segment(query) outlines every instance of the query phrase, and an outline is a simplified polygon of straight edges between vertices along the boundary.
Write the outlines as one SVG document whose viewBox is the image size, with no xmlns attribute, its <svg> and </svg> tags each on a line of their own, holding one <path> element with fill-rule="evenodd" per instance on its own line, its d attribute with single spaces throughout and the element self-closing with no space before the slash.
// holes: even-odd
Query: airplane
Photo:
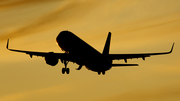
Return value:
<svg viewBox="0 0 180 101">
<path fill-rule="evenodd" d="M 28 54 L 31 58 L 34 56 L 39 56 L 44 57 L 47 64 L 53 66 L 57 65 L 59 61 L 59 60 L 63 63 L 65 67 L 63 68 L 62 69 L 62 74 L 68 74 L 70 73 L 70 69 L 66 67 L 68 63 L 71 62 L 78 64 L 80 66 L 76 69 L 78 70 L 82 70 L 80 69 L 84 66 L 89 70 L 96 72 L 100 75 L 101 73 L 105 76 L 105 72 L 109 70 L 113 67 L 122 66 L 138 66 L 138 64 L 127 64 L 127 59 L 140 58 L 142 58 L 144 61 L 146 57 L 149 57 L 155 55 L 161 55 L 168 54 L 172 53 L 174 45 L 174 42 L 171 49 L 171 50 L 167 52 L 154 53 L 150 53 L 132 54 L 109 54 L 111 37 L 111 32 L 109 32 L 107 37 L 105 45 L 102 53 L 101 53 L 88 44 L 70 31 L 61 31 L 58 36 L 57 35 L 56 41 L 58 44 L 58 45 L 65 53 L 44 52 L 42 52 L 29 51 L 10 49 L 8 48 L 9 44 L 9 39 L 7 40 L 7 44 L 6 48 L 11 51 L 19 52 Z M 113 60 L 121 60 L 121 59 L 125 61 L 125 64 L 113 64 Z"/>
</svg>

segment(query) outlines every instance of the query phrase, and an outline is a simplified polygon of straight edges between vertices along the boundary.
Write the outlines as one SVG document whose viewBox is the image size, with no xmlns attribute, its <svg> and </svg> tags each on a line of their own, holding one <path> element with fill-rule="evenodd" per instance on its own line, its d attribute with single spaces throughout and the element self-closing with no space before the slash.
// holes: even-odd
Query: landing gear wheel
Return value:
<svg viewBox="0 0 180 101">
<path fill-rule="evenodd" d="M 102 72 L 98 72 L 98 75 L 102 74 L 100 73 Z"/>
<path fill-rule="evenodd" d="M 103 71 L 102 74 L 105 75 L 105 71 Z"/>
<path fill-rule="evenodd" d="M 62 68 L 62 74 L 64 74 L 66 70 L 65 68 Z"/>
<path fill-rule="evenodd" d="M 63 62 L 65 66 L 65 68 L 62 68 L 62 73 L 63 75 L 66 71 L 66 74 L 69 74 L 70 70 L 71 69 L 67 68 L 67 65 L 69 61 L 64 60 Z"/>
<path fill-rule="evenodd" d="M 68 67 L 66 70 L 67 75 L 68 74 L 70 73 L 70 69 Z"/>
</svg>

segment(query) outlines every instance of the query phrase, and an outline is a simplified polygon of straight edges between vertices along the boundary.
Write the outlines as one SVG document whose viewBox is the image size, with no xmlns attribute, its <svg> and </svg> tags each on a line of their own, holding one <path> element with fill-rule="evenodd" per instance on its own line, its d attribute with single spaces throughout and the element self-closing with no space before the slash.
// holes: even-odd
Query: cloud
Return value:
<svg viewBox="0 0 180 101">
<path fill-rule="evenodd" d="M 115 1 L 110 2 L 108 1 L 98 1 L 94 0 L 90 1 L 80 0 L 52 0 L 54 1 L 48 0 L 18 0 L 9 2 L 5 2 L 5 0 L 3 0 L 5 6 L 10 7 L 18 6 L 27 5 L 18 9 L 25 9 L 29 7 L 33 8 L 36 7 L 41 7 L 33 11 L 41 14 L 36 14 L 35 19 L 30 22 L 25 20 L 25 24 L 21 24 L 21 27 L 15 27 L 7 29 L 7 33 L 0 34 L 0 40 L 6 40 L 7 38 L 11 38 L 31 34 L 35 34 L 49 30 L 57 28 L 61 30 L 72 28 L 81 30 L 87 30 L 84 32 L 91 32 L 91 30 L 96 30 L 96 33 L 102 33 L 102 31 L 107 30 L 113 31 L 118 34 L 121 33 L 125 34 L 130 33 L 134 33 L 148 29 L 156 28 L 160 26 L 167 25 L 179 21 L 173 17 L 169 18 L 162 21 L 161 19 L 167 18 L 161 16 L 168 15 L 164 10 L 157 8 L 160 7 L 155 4 L 158 2 L 144 2 L 136 3 L 140 1 L 135 1 L 132 3 L 130 3 L 131 0 L 125 2 L 120 0 L 115 2 Z M 168 3 L 174 4 L 172 2 L 164 2 L 160 8 L 168 9 L 172 12 L 176 12 L 176 4 L 173 8 L 169 8 Z M 29 13 L 30 17 L 35 16 L 34 13 L 24 12 L 25 14 Z M 50 6 L 55 7 L 51 10 L 48 10 Z M 144 10 L 144 4 L 148 6 Z M 164 14 L 160 14 L 157 12 L 162 12 L 163 10 Z M 153 4 L 155 7 L 152 11 Z M 115 8 L 113 5 L 119 6 Z M 20 19 L 24 19 L 23 15 Z M 42 6 L 43 3 L 46 6 Z M 155 8 L 158 11 L 154 11 Z M 34 4 L 30 6 L 29 4 Z M 174 16 L 178 16 L 177 14 Z M 45 12 L 42 14 L 40 13 Z M 150 3 L 150 5 L 147 4 Z M 138 8 L 135 7 L 138 6 Z M 47 12 L 44 11 L 47 10 Z"/>
<path fill-rule="evenodd" d="M 113 34 L 112 39 L 112 45 L 118 48 L 111 50 L 117 50 L 116 53 L 121 53 L 123 49 L 129 50 L 128 49 L 127 47 L 135 47 L 139 49 L 138 45 L 144 44 L 143 51 L 149 50 L 148 47 L 152 47 L 157 44 L 156 38 L 162 42 L 161 36 L 167 35 L 168 39 L 164 41 L 170 41 L 169 36 L 174 35 L 173 31 L 176 27 L 179 32 L 179 13 L 173 8 L 171 9 L 165 6 L 161 1 L 151 1 L 127 0 L 128 1 L 121 0 L 117 1 L 97 0 L 93 0 L 89 1 L 85 0 L 16 0 L 12 1 L 4 0 L 0 4 L 0 12 L 5 12 L 2 14 L 7 14 L 6 18 L 0 18 L 0 19 L 8 25 L 3 27 L 6 33 L 0 33 L 0 42 L 9 38 L 15 38 L 32 34 L 38 34 L 27 38 L 30 41 L 39 39 L 43 35 L 38 33 L 44 33 L 43 37 L 52 36 L 52 32 L 47 30 L 52 30 L 56 29 L 60 31 L 66 28 L 72 30 L 69 28 L 78 29 L 74 31 L 84 31 L 83 35 L 77 35 L 80 37 L 89 43 L 88 40 L 95 43 L 91 46 L 96 46 L 102 50 L 108 31 L 112 31 Z M 17 78 L 22 82 L 20 82 L 11 78 L 6 77 L 2 74 L 4 85 L 10 85 L 5 87 L 6 91 L 12 90 L 11 87 L 15 89 L 23 89 L 27 91 L 18 93 L 0 97 L 0 101 L 12 101 L 28 99 L 37 99 L 35 98 L 50 100 L 62 97 L 67 100 L 67 97 L 75 98 L 82 97 L 89 99 L 96 99 L 88 96 L 89 94 L 101 98 L 113 95 L 113 97 L 105 99 L 105 101 L 111 100 L 112 101 L 118 101 L 122 100 L 129 101 L 136 100 L 140 101 L 149 100 L 163 100 L 167 98 L 174 98 L 180 94 L 178 86 L 171 87 L 173 86 L 162 87 L 164 84 L 176 84 L 173 80 L 179 80 L 178 75 L 178 63 L 176 68 L 165 67 L 175 59 L 178 60 L 178 53 L 173 56 L 174 53 L 170 55 L 172 59 L 159 63 L 159 64 L 164 63 L 159 69 L 150 67 L 158 64 L 162 57 L 156 59 L 156 62 L 146 61 L 143 69 L 143 63 L 141 59 L 136 62 L 142 64 L 140 67 L 134 69 L 132 68 L 118 69 L 118 72 L 115 68 L 108 72 L 106 76 L 101 76 L 97 78 L 97 74 L 88 71 L 89 74 L 83 71 L 87 76 L 82 80 L 79 78 L 83 76 L 80 73 L 78 79 L 74 75 L 74 82 L 84 81 L 76 88 L 80 88 L 80 90 L 66 94 L 66 92 L 75 89 L 64 85 L 29 91 L 19 86 L 13 86 L 9 84 L 23 85 L 20 83 L 23 82 L 27 85 L 26 89 L 30 85 L 37 84 L 36 81 L 26 83 L 21 78 Z M 11 53 L 5 49 L 6 42 L 1 45 L 5 55 L 2 51 L 1 59 L 3 63 L 8 63 L 14 60 L 18 64 L 24 64 L 30 66 L 24 62 L 30 57 L 23 54 L 21 57 L 18 53 Z M 34 45 L 26 47 L 42 50 L 45 45 L 47 50 L 52 50 L 51 46 L 47 44 L 49 40 L 41 41 L 41 44 L 37 41 Z M 18 74 L 25 73 L 23 70 L 10 70 L 14 73 L 9 73 L 9 70 L 1 70 L 4 74 L 8 74 L 13 77 Z M 63 82 L 70 81 L 71 85 L 75 86 L 67 76 L 63 76 L 64 79 L 61 79 L 57 82 Z M 45 65 L 42 59 L 43 63 L 32 62 L 32 66 L 44 67 Z M 166 9 L 170 9 L 168 12 L 174 11 L 177 13 L 173 15 L 166 13 Z M 143 40 L 153 40 L 154 44 L 149 44 Z M 59 80 L 59 76 L 48 77 L 53 81 L 58 81 L 52 77 L 57 77 Z M 152 86 L 161 87 L 150 91 Z M 36 68 L 35 70 L 39 74 L 35 78 L 38 76 L 42 76 L 42 72 L 38 72 Z M 156 47 L 164 50 L 166 45 L 158 47 Z M 23 66 L 21 65 L 13 65 L 12 68 L 19 66 Z M 26 41 L 20 41 L 21 45 L 27 43 L 21 43 Z M 135 49 L 129 49 L 134 53 Z M 4 65 L 1 67 L 5 68 L 8 66 Z M 28 76 L 23 75 L 26 80 Z M 105 81 L 103 87 L 102 85 L 102 81 Z M 158 9 L 159 5 L 163 9 Z M 165 12 L 165 15 L 162 14 L 161 11 Z M 171 47 L 167 46 L 167 51 Z M 175 45 L 175 51 L 177 51 L 177 47 Z M 17 59 L 22 59 L 25 61 L 20 61 Z M 43 32 L 47 31 L 48 35 Z M 29 76 L 32 81 L 33 77 Z M 139 87 L 140 89 L 132 90 Z M 134 43 L 130 45 L 128 42 Z M 63 67 L 62 63 L 59 67 Z M 49 69 L 45 69 L 49 73 Z M 31 74 L 35 74 L 34 70 Z M 32 89 L 36 89 L 33 85 Z M 169 3 L 164 4 L 169 6 Z M 66 96 L 61 95 L 65 93 Z M 16 15 L 15 12 L 19 12 Z M 154 51 L 156 48 L 152 48 Z M 151 59 L 155 61 L 155 58 Z M 146 68 L 152 68 L 150 69 L 144 69 Z M 113 78 L 112 75 L 116 75 Z M 42 80 L 38 81 L 42 83 Z M 12 83 L 7 83 L 6 81 L 10 82 Z M 47 85 L 45 82 L 43 85 Z M 178 38 L 179 35 L 175 37 Z"/>
<path fill-rule="evenodd" d="M 150 91 L 149 89 L 145 90 L 137 90 L 136 92 L 134 91 L 130 91 L 126 93 L 123 93 L 119 95 L 112 97 L 106 99 L 106 98 L 101 101 L 133 101 L 131 100 L 136 101 L 164 101 L 164 100 L 168 101 L 172 101 L 172 99 L 176 101 L 180 100 L 179 95 L 180 95 L 179 86 L 167 86 L 169 87 L 165 87 L 157 88 L 153 90 L 151 89 Z"/>
<path fill-rule="evenodd" d="M 56 93 L 60 94 L 68 92 L 74 89 L 67 84 L 66 85 L 62 85 L 51 87 L 46 88 L 42 89 L 35 90 L 31 91 L 23 92 L 9 95 L 3 96 L 0 97 L 0 101 L 19 101 L 25 99 L 29 99 L 33 96 L 42 96 L 49 95 L 58 94 Z"/>
<path fill-rule="evenodd" d="M 52 2 L 56 1 L 54 2 L 59 1 L 65 1 L 63 0 L 1 0 L 0 5 L 0 11 L 1 11 L 9 9 L 20 6 L 28 4 L 44 3 Z"/>
<path fill-rule="evenodd" d="M 25 23 L 24 26 L 16 28 L 15 26 L 13 30 L 6 29 L 9 30 L 7 33 L 0 35 L 0 39 L 1 41 L 6 39 L 9 38 L 25 35 L 31 34 L 35 34 L 40 32 L 44 32 L 44 31 L 56 28 L 61 28 L 61 27 L 69 24 L 70 25 L 75 22 L 76 22 L 82 18 L 86 13 L 94 7 L 95 2 L 86 2 L 79 0 L 80 1 L 75 1 L 71 0 L 67 1 L 62 0 L 60 3 L 59 1 L 55 4 L 57 5 L 51 4 L 53 5 L 46 4 L 46 6 L 57 6 L 54 9 L 48 12 L 45 13 L 47 14 L 42 14 L 36 17 L 36 20 L 32 20 L 32 22 L 27 21 L 22 23 Z M 24 1 L 14 2 L 18 4 L 21 2 L 21 3 L 34 2 L 40 2 L 43 0 L 36 1 L 26 0 L 22 0 Z M 21 9 L 25 9 L 29 7 L 29 5 L 28 4 L 26 8 L 19 8 Z M 14 3 L 10 3 L 10 5 L 13 5 Z M 37 5 L 33 5 L 36 6 L 40 6 L 39 4 Z M 24 19 L 23 16 L 20 18 Z M 50 2 L 49 0 L 46 1 Z M 57 4 L 58 2 L 59 6 Z M 44 9 L 46 9 L 45 7 Z M 26 13 L 25 11 L 24 13 Z M 54 1 L 55 3 L 55 0 Z M 28 12 L 27 13 L 28 15 Z"/>
</svg>

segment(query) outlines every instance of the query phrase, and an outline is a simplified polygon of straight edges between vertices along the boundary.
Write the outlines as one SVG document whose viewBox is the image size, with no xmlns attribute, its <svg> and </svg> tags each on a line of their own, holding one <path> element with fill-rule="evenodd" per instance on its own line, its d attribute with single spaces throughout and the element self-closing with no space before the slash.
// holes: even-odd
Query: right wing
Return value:
<svg viewBox="0 0 180 101">
<path fill-rule="evenodd" d="M 138 58 L 143 58 L 141 59 L 145 60 L 145 57 L 149 57 L 155 55 L 161 55 L 168 54 L 172 53 L 174 45 L 174 42 L 171 49 L 169 52 L 153 53 L 149 53 L 135 54 L 109 54 L 109 59 L 114 60 L 124 59 L 126 63 L 127 61 L 127 59 Z"/>
</svg>

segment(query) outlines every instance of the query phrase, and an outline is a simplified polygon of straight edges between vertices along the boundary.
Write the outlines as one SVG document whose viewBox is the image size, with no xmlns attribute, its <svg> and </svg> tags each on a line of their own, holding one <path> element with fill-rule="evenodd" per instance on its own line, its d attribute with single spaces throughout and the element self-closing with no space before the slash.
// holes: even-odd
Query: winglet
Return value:
<svg viewBox="0 0 180 101">
<path fill-rule="evenodd" d="M 173 51 L 174 45 L 176 43 L 173 43 L 171 50 L 169 53 L 171 53 Z"/>
<path fill-rule="evenodd" d="M 7 45 L 6 48 L 8 49 L 9 42 L 9 38 L 7 41 Z"/>
</svg>

